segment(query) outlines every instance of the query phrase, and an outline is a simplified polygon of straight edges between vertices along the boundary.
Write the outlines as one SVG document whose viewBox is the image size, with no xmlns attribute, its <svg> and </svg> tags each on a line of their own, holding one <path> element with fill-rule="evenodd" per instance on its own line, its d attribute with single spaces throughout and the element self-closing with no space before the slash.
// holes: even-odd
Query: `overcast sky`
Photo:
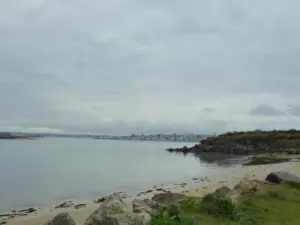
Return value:
<svg viewBox="0 0 300 225">
<path fill-rule="evenodd" d="M 87 1 L 77 0 L 0 0 L 0 130 L 9 131 L 128 134 L 135 132 L 223 132 L 228 130 L 300 128 L 300 0 L 294 0 L 187 0 L 113 0 L 107 1 L 91 0 Z"/>
</svg>

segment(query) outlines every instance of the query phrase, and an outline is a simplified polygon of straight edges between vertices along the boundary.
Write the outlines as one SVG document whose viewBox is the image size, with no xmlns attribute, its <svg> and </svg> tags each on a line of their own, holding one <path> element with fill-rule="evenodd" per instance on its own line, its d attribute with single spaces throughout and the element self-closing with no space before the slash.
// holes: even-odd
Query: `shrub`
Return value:
<svg viewBox="0 0 300 225">
<path fill-rule="evenodd" d="M 227 218 L 234 219 L 236 215 L 236 207 L 232 201 L 231 198 L 227 197 L 223 197 L 217 196 L 213 194 L 209 194 L 205 196 L 204 197 L 200 206 L 200 210 L 214 216 L 218 216 L 220 219 Z"/>
<path fill-rule="evenodd" d="M 198 202 L 194 199 L 186 199 L 188 198 L 184 199 L 180 202 L 180 208 L 183 209 L 190 210 L 194 210 L 198 208 L 199 208 L 199 206 Z"/>
</svg>

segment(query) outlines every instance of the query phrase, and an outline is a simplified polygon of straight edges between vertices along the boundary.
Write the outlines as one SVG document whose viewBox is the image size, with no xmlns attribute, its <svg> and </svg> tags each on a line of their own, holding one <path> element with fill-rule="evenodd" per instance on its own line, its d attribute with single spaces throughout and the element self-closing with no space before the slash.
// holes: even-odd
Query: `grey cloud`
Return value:
<svg viewBox="0 0 300 225">
<path fill-rule="evenodd" d="M 213 113 L 217 111 L 218 110 L 212 107 L 204 107 L 202 110 L 202 112 L 207 113 Z"/>
<path fill-rule="evenodd" d="M 274 115 L 281 115 L 281 111 L 270 107 L 274 105 L 286 109 L 288 105 L 297 105 L 300 92 L 298 85 L 300 83 L 299 68 L 300 49 L 298 42 L 300 37 L 299 12 L 300 2 L 296 0 L 284 1 L 243 1 L 229 0 L 225 2 L 220 0 L 216 1 L 192 0 L 187 3 L 179 0 L 153 1 L 137 0 L 129 1 L 121 0 L 84 2 L 77 0 L 29 1 L 1 0 L 0 8 L 0 129 L 29 129 L 62 130 L 66 132 L 89 132 L 114 133 L 168 131 L 200 132 L 215 130 L 237 129 L 276 126 L 298 125 L 296 118 L 279 118 L 268 125 L 257 117 L 245 115 L 249 108 L 264 102 L 268 102 L 270 106 L 253 109 L 256 115 L 262 115 L 271 120 Z M 289 113 L 295 115 L 297 110 L 291 108 Z"/>
<path fill-rule="evenodd" d="M 250 114 L 254 116 L 278 116 L 285 115 L 285 111 L 279 110 L 272 106 L 267 104 L 261 104 L 250 110 Z"/>
<path fill-rule="evenodd" d="M 296 116 L 300 116 L 300 105 L 292 105 L 294 106 L 289 106 L 287 110 L 287 112 L 291 115 Z"/>
</svg>

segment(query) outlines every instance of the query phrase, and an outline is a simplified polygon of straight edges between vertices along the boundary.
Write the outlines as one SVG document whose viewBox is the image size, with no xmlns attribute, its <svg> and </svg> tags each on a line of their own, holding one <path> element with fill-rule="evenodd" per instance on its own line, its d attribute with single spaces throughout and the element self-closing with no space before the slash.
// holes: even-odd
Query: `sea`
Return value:
<svg viewBox="0 0 300 225">
<path fill-rule="evenodd" d="M 169 153 L 164 149 L 194 145 L 195 143 L 142 141 L 105 140 L 82 138 L 43 138 L 35 140 L 0 140 L 0 212 L 15 209 L 27 207 L 42 207 L 69 199 L 91 199 L 107 195 L 116 191 L 133 192 L 148 189 L 155 185 L 165 185 L 188 181 L 196 178 L 216 176 L 226 172 L 226 168 L 239 167 L 244 160 L 238 156 L 227 156 L 214 154 L 208 155 L 198 155 L 175 153 Z"/>
</svg>

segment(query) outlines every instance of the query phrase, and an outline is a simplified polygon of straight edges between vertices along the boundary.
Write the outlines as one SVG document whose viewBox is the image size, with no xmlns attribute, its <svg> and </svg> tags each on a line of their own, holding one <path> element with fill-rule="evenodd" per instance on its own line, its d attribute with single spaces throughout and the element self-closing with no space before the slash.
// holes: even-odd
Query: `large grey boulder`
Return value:
<svg viewBox="0 0 300 225">
<path fill-rule="evenodd" d="M 223 186 L 221 187 L 214 192 L 215 195 L 217 196 L 224 197 L 228 197 L 230 195 L 231 191 L 231 189 L 226 186 Z"/>
<path fill-rule="evenodd" d="M 234 195 L 239 194 L 244 194 L 255 193 L 261 191 L 262 187 L 260 182 L 256 180 L 251 180 L 247 178 L 242 178 L 239 183 L 234 187 L 231 193 L 232 194 Z"/>
<path fill-rule="evenodd" d="M 75 221 L 70 217 L 68 213 L 60 213 L 51 220 L 46 222 L 44 225 L 75 225 Z"/>
<path fill-rule="evenodd" d="M 147 213 L 134 213 L 123 203 L 122 198 L 118 194 L 114 193 L 114 194 L 110 196 L 102 203 L 100 207 L 89 216 L 83 225 L 133 225 L 131 224 L 138 225 L 145 225 L 149 224 L 151 220 L 151 216 Z"/>
<path fill-rule="evenodd" d="M 114 194 L 109 195 L 106 200 L 107 201 L 117 200 L 118 201 L 124 204 L 122 197 L 117 193 L 112 193 Z"/>
<path fill-rule="evenodd" d="M 276 171 L 278 172 L 271 172 L 266 178 L 266 180 L 273 183 L 280 184 L 281 182 L 288 181 L 300 182 L 300 178 L 295 175 L 288 172 L 280 171 Z"/>
<path fill-rule="evenodd" d="M 162 193 L 156 194 L 152 197 L 152 201 L 158 202 L 159 204 L 163 205 L 167 205 L 176 204 L 186 197 L 182 194 L 178 193 L 166 192 L 167 193 Z"/>
</svg>

